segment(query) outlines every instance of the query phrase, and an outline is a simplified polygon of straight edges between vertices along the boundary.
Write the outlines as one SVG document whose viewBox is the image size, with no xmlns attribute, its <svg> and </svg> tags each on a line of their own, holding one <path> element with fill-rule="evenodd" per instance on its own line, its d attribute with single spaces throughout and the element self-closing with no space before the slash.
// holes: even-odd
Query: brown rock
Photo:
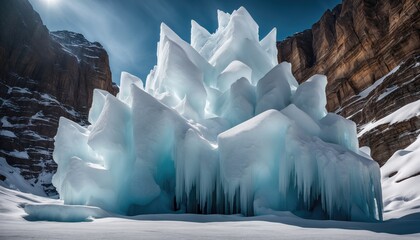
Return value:
<svg viewBox="0 0 420 240">
<path fill-rule="evenodd" d="M 98 88 L 106 90 L 115 95 L 118 91 L 117 86 L 112 83 L 108 54 L 99 43 L 92 43 L 88 41 L 80 34 L 64 31 L 50 33 L 27 0 L 8 0 L 0 2 L 0 121 L 2 132 L 0 136 L 0 157 L 5 158 L 8 164 L 19 169 L 21 175 L 25 177 L 31 184 L 43 187 L 47 193 L 54 193 L 51 183 L 51 174 L 55 172 L 56 166 L 52 158 L 54 143 L 53 139 L 57 130 L 59 117 L 63 116 L 86 126 L 88 110 L 92 101 L 93 89 Z M 41 177 L 46 174 L 50 176 Z"/>
<path fill-rule="evenodd" d="M 419 82 L 418 78 L 420 70 L 417 64 L 420 53 L 420 2 L 413 0 L 396 1 L 390 0 L 381 1 L 373 0 L 344 0 L 342 4 L 337 6 L 332 11 L 328 10 L 312 28 L 288 38 L 278 43 L 278 61 L 288 61 L 292 63 L 292 70 L 298 81 L 302 82 L 311 76 L 317 73 L 326 75 L 328 79 L 327 92 L 327 108 L 355 121 L 360 126 L 366 123 L 390 114 L 406 104 L 419 99 Z M 382 164 L 397 150 L 405 147 L 413 141 L 416 134 L 412 126 L 408 129 L 397 126 L 388 126 L 399 130 L 391 131 L 393 137 L 397 138 L 400 134 L 409 134 L 408 141 L 401 140 L 399 144 L 393 144 L 391 138 L 385 138 L 392 142 L 382 141 L 378 133 L 373 131 L 364 135 L 360 140 L 361 145 L 367 144 L 371 147 L 374 159 Z M 388 78 L 366 98 L 356 96 L 401 63 L 403 65 L 396 73 Z M 399 88 L 384 98 L 378 99 L 380 95 L 393 87 Z"/>
</svg>

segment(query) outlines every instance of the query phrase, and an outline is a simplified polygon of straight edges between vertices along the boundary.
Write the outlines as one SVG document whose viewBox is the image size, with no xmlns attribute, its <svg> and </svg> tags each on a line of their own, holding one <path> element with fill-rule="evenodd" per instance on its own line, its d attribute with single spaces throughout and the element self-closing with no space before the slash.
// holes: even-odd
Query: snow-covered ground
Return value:
<svg viewBox="0 0 420 240">
<path fill-rule="evenodd" d="M 4 180 L 0 182 L 0 239 L 215 239 L 420 239 L 420 140 L 395 154 L 379 172 L 379 166 L 358 148 L 356 124 L 326 111 L 326 76 L 316 75 L 299 85 L 293 76 L 290 63 L 277 64 L 276 29 L 259 41 L 258 26 L 243 7 L 230 14 L 218 11 L 219 28 L 213 35 L 193 21 L 191 45 L 180 38 L 165 24 L 161 24 L 161 37 L 158 47 L 158 62 L 143 86 L 140 79 L 127 73 L 122 73 L 120 93 L 117 97 L 100 90 L 95 90 L 89 120 L 92 125 L 86 128 L 62 117 L 55 141 L 54 159 L 59 167 L 52 181 L 64 201 L 29 194 L 32 184 L 22 179 L 18 169 L 9 166 L 4 158 L 0 158 L 0 173 Z M 420 102 L 416 101 L 375 122 L 364 125 L 359 136 L 381 124 L 398 122 L 420 115 Z M 115 213 L 161 213 L 173 205 L 174 195 L 179 209 L 195 208 L 200 202 L 201 212 L 241 212 L 246 215 L 259 215 L 250 218 L 242 215 L 146 214 L 129 217 Z M 371 222 L 320 220 L 304 219 L 276 209 L 288 209 L 300 213 L 309 209 L 321 212 L 331 219 L 363 219 Z M 364 99 L 391 74 L 397 71 L 398 67 L 357 96 Z M 40 94 L 41 104 L 48 106 L 61 104 L 48 94 Z M 12 150 L 4 154 L 24 159 L 31 158 L 26 151 Z M 15 138 L 14 131 L 1 130 L 0 135 Z M 42 139 L 37 133 L 29 131 L 27 135 Z M 10 91 L 26 92 L 28 90 L 12 87 Z M 44 113 L 39 112 L 30 119 L 40 118 Z M 382 196 L 384 207 L 383 221 L 375 221 L 382 218 Z M 7 117 L 0 120 L 9 127 Z M 303 199 L 304 207 L 296 204 Z M 382 98 L 394 90 L 392 87 Z"/>
<path fill-rule="evenodd" d="M 96 207 L 78 206 L 67 206 L 60 200 L 42 197 L 10 189 L 0 186 L 0 239 L 114 239 L 118 238 L 131 239 L 258 239 L 262 238 L 269 239 L 420 239 L 420 233 L 420 176 L 415 174 L 419 173 L 420 160 L 420 138 L 405 149 L 396 152 L 390 160 L 381 168 L 384 205 L 384 222 L 351 222 L 302 219 L 288 212 L 282 212 L 275 215 L 269 215 L 254 217 L 244 217 L 240 215 L 215 215 L 169 214 L 140 215 L 131 217 L 121 216 L 108 213 Z M 45 221 L 41 219 L 55 219 L 58 221 Z M 58 220 L 72 220 L 75 222 L 62 222 Z M 20 182 L 18 178 L 14 182 Z"/>
<path fill-rule="evenodd" d="M 420 136 L 418 136 L 417 140 L 406 148 L 395 152 L 393 155 L 381 169 L 384 207 L 384 211 L 388 216 L 388 218 L 398 218 L 402 216 L 413 214 L 418 214 L 420 211 Z M 420 230 L 420 225 L 417 226 Z"/>
<path fill-rule="evenodd" d="M 384 221 L 375 223 L 314 220 L 303 219 L 286 212 L 270 215 L 254 217 L 245 217 L 238 215 L 205 215 L 183 214 L 165 214 L 143 215 L 128 217 L 108 213 L 96 207 L 78 206 L 67 206 L 60 200 L 42 197 L 10 189 L 0 186 L 0 239 L 113 239 L 117 238 L 132 239 L 252 239 L 258 238 L 275 239 L 420 239 L 420 192 L 418 188 L 420 181 L 420 176 L 415 176 L 419 169 L 420 163 L 420 138 L 407 148 L 396 152 L 392 158 L 381 168 L 384 205 Z M 44 219 L 71 220 L 75 222 L 45 221 L 36 218 Z M 21 182 L 18 178 L 13 182 Z M 41 206 L 48 206 L 44 210 Z M 52 211 L 55 215 L 51 216 Z"/>
<path fill-rule="evenodd" d="M 0 187 L 0 239 L 133 239 L 264 239 L 408 239 L 420 239 L 420 209 L 400 218 L 375 223 L 309 220 L 299 218 L 287 212 L 282 213 L 276 216 L 272 215 L 253 217 L 244 217 L 237 215 L 211 215 L 175 214 L 142 215 L 133 217 L 111 216 L 100 218 L 90 218 L 86 221 L 80 222 L 66 222 L 36 221 L 28 216 L 24 210 L 25 204 L 61 204 L 60 200 L 45 198 Z M 384 218 L 394 217 L 392 212 L 386 212 Z"/>
</svg>

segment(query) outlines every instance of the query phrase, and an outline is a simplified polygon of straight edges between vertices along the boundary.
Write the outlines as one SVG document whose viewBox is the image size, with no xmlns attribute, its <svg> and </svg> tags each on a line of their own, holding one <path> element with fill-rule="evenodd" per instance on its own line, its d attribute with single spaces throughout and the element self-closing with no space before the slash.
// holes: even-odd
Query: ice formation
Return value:
<svg viewBox="0 0 420 240">
<path fill-rule="evenodd" d="M 325 90 L 327 78 L 317 74 L 300 85 L 292 75 L 290 63 L 277 63 L 276 28 L 260 41 L 257 24 L 243 7 L 230 14 L 218 10 L 218 29 L 212 34 L 192 20 L 191 44 L 184 41 L 163 23 L 157 50 L 157 64 L 147 77 L 144 88 L 140 79 L 127 73 L 122 72 L 120 93 L 115 97 L 105 91 L 95 90 L 89 116 L 90 126 L 84 127 L 61 117 L 55 141 L 54 159 L 58 165 L 58 170 L 52 181 L 66 204 L 96 206 L 108 211 L 131 215 L 135 214 L 177 212 L 258 215 L 282 211 L 292 211 L 299 215 L 327 219 L 359 220 L 370 221 L 382 219 L 382 198 L 379 166 L 359 150 L 355 124 L 333 113 L 327 113 Z"/>
</svg>

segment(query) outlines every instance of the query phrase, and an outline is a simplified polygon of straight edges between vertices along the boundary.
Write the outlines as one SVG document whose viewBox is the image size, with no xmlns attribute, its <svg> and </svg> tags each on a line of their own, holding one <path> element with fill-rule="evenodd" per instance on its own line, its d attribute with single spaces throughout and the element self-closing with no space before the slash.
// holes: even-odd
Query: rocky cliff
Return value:
<svg viewBox="0 0 420 240">
<path fill-rule="evenodd" d="M 0 144 L 0 164 L 3 169 L 13 167 L 33 186 L 47 192 L 53 191 L 51 184 L 51 174 L 55 171 L 56 166 L 52 159 L 53 138 L 56 134 L 59 116 L 64 116 L 82 124 L 86 124 L 88 110 L 92 101 L 93 88 L 105 89 L 115 95 L 119 89 L 112 83 L 108 54 L 98 42 L 92 43 L 88 41 L 80 34 L 65 31 L 51 32 L 44 26 L 39 16 L 33 9 L 27 0 L 7 0 L 0 3 L 0 117 L 1 121 Z M 7 181 L 6 176 L 0 176 L 2 181 Z"/>
<path fill-rule="evenodd" d="M 332 10 L 328 10 L 312 28 L 297 34 L 278 43 L 278 60 L 292 62 L 293 72 L 300 83 L 315 73 L 325 74 L 328 78 L 327 93 L 328 102 L 327 107 L 329 111 L 334 111 L 356 122 L 359 128 L 359 137 L 360 145 L 371 147 L 373 158 L 382 165 L 396 150 L 404 148 L 414 141 L 417 137 L 420 124 L 419 114 L 409 115 L 407 119 L 401 119 L 397 122 L 389 122 L 378 125 L 368 131 L 364 130 L 368 126 L 394 113 L 401 108 L 420 99 L 420 3 L 415 0 L 345 0 Z"/>
</svg>

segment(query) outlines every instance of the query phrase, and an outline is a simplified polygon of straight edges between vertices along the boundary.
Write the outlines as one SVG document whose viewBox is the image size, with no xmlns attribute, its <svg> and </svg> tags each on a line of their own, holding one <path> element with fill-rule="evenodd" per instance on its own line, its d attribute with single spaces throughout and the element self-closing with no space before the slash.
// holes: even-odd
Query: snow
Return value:
<svg viewBox="0 0 420 240">
<path fill-rule="evenodd" d="M 325 89 L 328 80 L 322 75 L 315 75 L 299 85 L 293 75 L 290 63 L 277 64 L 275 29 L 260 41 L 257 25 L 245 8 L 241 7 L 230 14 L 218 11 L 219 28 L 211 34 L 192 21 L 191 45 L 183 40 L 165 24 L 161 23 L 161 32 L 157 50 L 157 64 L 147 77 L 144 88 L 141 79 L 125 72 L 121 73 L 121 90 L 117 97 L 96 88 L 88 118 L 91 125 L 86 128 L 64 118 L 60 118 L 53 155 L 58 167 L 52 181 L 65 205 L 33 205 L 24 207 L 31 216 L 47 220 L 73 221 L 85 220 L 101 211 L 123 215 L 178 213 L 235 214 L 259 216 L 287 211 L 306 218 L 363 221 L 382 221 L 382 198 L 379 166 L 366 153 L 359 153 L 355 124 L 333 113 L 327 113 Z M 55 99 L 45 94 L 41 96 L 51 104 Z M 85 210 L 84 206 L 94 207 Z"/>
<path fill-rule="evenodd" d="M 3 116 L 1 119 L 2 128 L 3 127 L 13 127 L 13 126 L 7 119 L 8 117 L 7 116 Z"/>
<path fill-rule="evenodd" d="M 58 106 L 65 111 L 73 116 L 79 116 L 79 113 L 73 108 L 69 106 L 67 106 L 59 102 L 55 97 L 50 95 L 46 93 L 43 93 L 35 91 L 32 93 L 35 93 L 39 95 L 41 99 L 33 98 L 28 99 L 33 102 L 38 102 L 36 103 L 41 104 L 48 107 L 49 106 L 55 105 Z M 36 117 L 37 115 L 33 116 Z M 43 113 L 41 112 L 40 112 L 41 114 Z"/>
<path fill-rule="evenodd" d="M 418 212 L 420 204 L 420 192 L 418 186 L 420 186 L 420 137 L 417 137 L 416 141 L 404 149 L 396 151 L 381 169 L 384 201 L 384 212 L 389 214 L 389 218 L 397 218 Z"/>
<path fill-rule="evenodd" d="M 37 152 L 37 153 L 49 156 L 51 153 L 50 151 L 46 150 L 47 149 L 40 147 L 42 148 L 27 148 L 25 149 L 31 152 Z"/>
<path fill-rule="evenodd" d="M 381 100 L 393 92 L 398 89 L 398 86 L 393 86 L 388 88 L 380 95 L 379 95 L 376 101 L 377 102 Z"/>
<path fill-rule="evenodd" d="M 6 130 L 0 130 L 0 134 L 1 136 L 5 136 L 11 138 L 15 138 L 17 137 L 12 131 Z"/>
<path fill-rule="evenodd" d="M 2 150 L 0 150 L 1 153 L 14 157 L 24 159 L 29 159 L 29 156 L 26 151 L 22 151 L 14 150 L 9 152 Z"/>
<path fill-rule="evenodd" d="M 43 113 L 42 111 L 43 110 L 39 111 L 31 117 L 31 120 L 33 120 L 46 121 L 46 117 Z"/>
<path fill-rule="evenodd" d="M 70 107 L 71 108 L 64 107 L 62 105 L 62 108 L 64 108 L 65 111 L 71 115 L 76 117 L 80 115 L 79 114 L 77 111 Z"/>
<path fill-rule="evenodd" d="M 60 105 L 60 102 L 50 95 L 46 93 L 44 93 L 40 95 L 42 99 L 47 101 L 48 102 L 52 102 L 58 105 Z"/>
<path fill-rule="evenodd" d="M 95 56 L 84 54 L 82 55 L 85 57 L 95 59 L 99 59 L 99 56 Z"/>
<path fill-rule="evenodd" d="M 366 124 L 360 127 L 360 130 L 358 134 L 358 137 L 362 137 L 361 136 L 382 124 L 391 124 L 391 125 L 396 123 L 405 121 L 420 115 L 420 100 L 416 101 L 408 104 L 400 108 L 394 112 L 376 121 L 373 121 Z"/>
<path fill-rule="evenodd" d="M 419 217 L 404 218 L 391 220 L 378 223 L 331 221 L 323 221 L 303 219 L 286 212 L 282 212 L 275 215 L 270 215 L 251 217 L 245 217 L 238 215 L 206 215 L 184 214 L 158 214 L 127 217 L 110 214 L 89 206 L 63 206 L 61 200 L 46 198 L 7 189 L 0 186 L 0 239 L 86 239 L 136 239 L 140 237 L 146 239 L 280 239 L 381 239 L 416 239 L 420 237 L 419 228 L 420 222 Z M 67 209 L 75 210 L 84 208 L 80 215 L 82 222 L 61 222 L 43 221 L 44 216 L 48 213 L 49 209 L 58 208 L 63 211 L 62 216 L 66 216 Z M 32 212 L 29 216 L 25 211 Z M 48 212 L 36 211 L 42 209 Z M 56 210 L 53 214 L 59 214 Z M 63 219 L 60 216 L 57 220 Z"/>
<path fill-rule="evenodd" d="M 48 141 L 51 139 L 48 137 L 39 135 L 37 132 L 30 130 L 26 130 L 22 132 L 22 135 L 29 136 L 35 139 L 35 140 L 39 140 Z"/>
<path fill-rule="evenodd" d="M 398 66 L 393 69 L 388 73 L 384 76 L 377 80 L 370 86 L 358 94 L 357 96 L 361 98 L 358 100 L 365 98 L 375 89 L 380 85 L 382 84 L 382 83 L 386 78 L 394 73 L 399 70 L 400 66 L 399 64 Z"/>
<path fill-rule="evenodd" d="M 31 93 L 28 88 L 14 87 L 10 87 L 6 85 L 9 88 L 7 93 L 10 94 L 13 92 L 15 92 L 25 94 L 29 94 Z"/>
<path fill-rule="evenodd" d="M 35 187 L 22 177 L 20 173 L 20 169 L 11 166 L 7 163 L 5 158 L 1 157 L 0 158 L 0 175 L 1 175 L 7 178 L 3 181 L 0 181 L 0 186 L 2 186 L 1 189 L 5 189 L 2 187 L 7 187 L 7 188 L 16 190 L 20 192 L 31 193 L 41 196 L 45 196 L 45 195 L 44 191 L 39 188 Z M 0 201 L 3 201 L 7 199 L 1 199 L 0 197 Z"/>
<path fill-rule="evenodd" d="M 78 54 L 73 53 L 72 50 L 71 50 L 63 45 L 64 44 L 59 43 L 62 47 L 61 49 L 67 53 L 75 57 L 76 58 L 78 63 L 82 62 L 81 61 L 81 59 L 76 55 Z"/>
<path fill-rule="evenodd" d="M 4 107 L 15 110 L 19 110 L 20 109 L 19 106 L 17 106 L 14 102 L 9 99 L 0 98 L 0 102 L 2 107 Z"/>
</svg>

